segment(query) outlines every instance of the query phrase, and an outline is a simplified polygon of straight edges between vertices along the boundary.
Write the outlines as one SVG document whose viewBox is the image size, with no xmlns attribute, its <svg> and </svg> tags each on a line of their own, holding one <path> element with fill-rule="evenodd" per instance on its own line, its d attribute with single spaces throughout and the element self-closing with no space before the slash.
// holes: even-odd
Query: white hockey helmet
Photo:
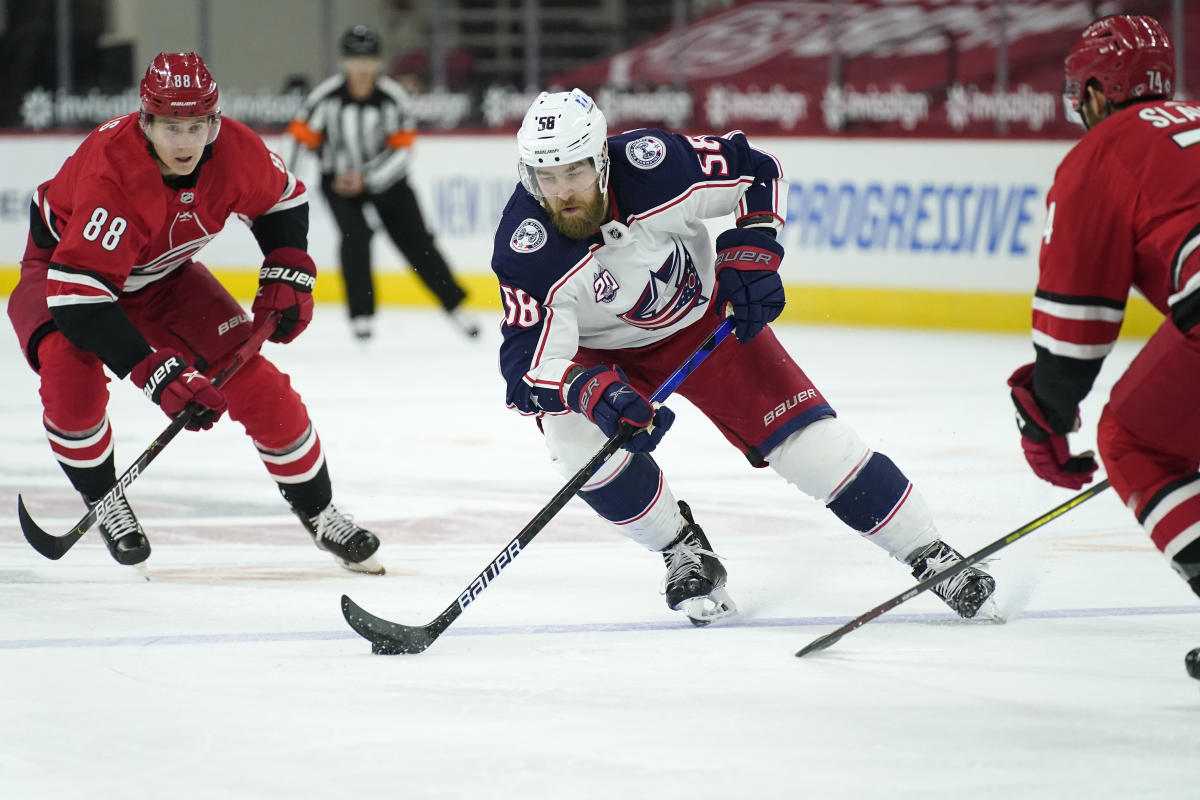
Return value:
<svg viewBox="0 0 1200 800">
<path fill-rule="evenodd" d="M 534 196 L 541 199 L 545 194 L 539 186 L 536 174 L 536 168 L 562 165 L 588 159 L 595 170 L 600 191 L 603 195 L 607 189 L 609 173 L 606 119 L 589 95 L 576 87 L 571 92 L 541 93 L 526 112 L 517 136 L 519 156 L 519 173 L 523 186 Z"/>
</svg>

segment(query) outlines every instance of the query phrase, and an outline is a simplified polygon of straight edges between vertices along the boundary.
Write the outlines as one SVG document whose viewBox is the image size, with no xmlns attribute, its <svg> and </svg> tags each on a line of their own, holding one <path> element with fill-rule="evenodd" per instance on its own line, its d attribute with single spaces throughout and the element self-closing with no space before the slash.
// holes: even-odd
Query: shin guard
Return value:
<svg viewBox="0 0 1200 800">
<path fill-rule="evenodd" d="M 846 524 L 886 550 L 894 557 L 902 561 L 920 546 L 930 544 L 937 536 L 927 504 L 908 479 L 888 457 L 880 453 L 873 454 L 827 507 Z"/>
<path fill-rule="evenodd" d="M 677 504 L 657 464 L 649 454 L 622 451 L 618 457 L 622 460 L 617 469 L 599 474 L 580 491 L 580 496 L 598 515 L 617 526 L 622 534 L 649 549 L 657 551 L 669 545 L 676 537 L 683 523 Z"/>
</svg>

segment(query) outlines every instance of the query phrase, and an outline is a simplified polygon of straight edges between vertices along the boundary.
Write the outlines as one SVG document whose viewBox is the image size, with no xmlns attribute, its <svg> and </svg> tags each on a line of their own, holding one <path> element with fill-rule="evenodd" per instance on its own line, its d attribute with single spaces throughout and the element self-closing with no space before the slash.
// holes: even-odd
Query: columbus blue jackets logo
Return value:
<svg viewBox="0 0 1200 800">
<path fill-rule="evenodd" d="M 626 156 L 630 163 L 641 169 L 651 169 L 660 163 L 665 158 L 665 146 L 662 140 L 653 136 L 645 136 L 630 142 L 626 146 Z"/>
<path fill-rule="evenodd" d="M 519 253 L 529 253 L 539 250 L 546 242 L 548 237 L 545 229 L 540 222 L 532 218 L 527 218 L 518 225 L 510 241 L 510 248 Z"/>
<path fill-rule="evenodd" d="M 633 307 L 619 316 L 625 321 L 639 328 L 656 329 L 668 327 L 688 314 L 693 308 L 708 302 L 709 298 L 703 295 L 701 281 L 691 255 L 679 240 L 675 240 L 675 248 L 658 269 L 651 271 L 645 288 Z"/>
</svg>

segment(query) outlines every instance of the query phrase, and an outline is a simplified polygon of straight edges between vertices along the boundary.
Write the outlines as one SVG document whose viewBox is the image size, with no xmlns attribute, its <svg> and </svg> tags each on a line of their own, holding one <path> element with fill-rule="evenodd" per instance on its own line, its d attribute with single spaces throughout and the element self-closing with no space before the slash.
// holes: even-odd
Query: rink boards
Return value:
<svg viewBox="0 0 1200 800">
<path fill-rule="evenodd" d="M 776 156 L 789 180 L 787 223 L 782 240 L 788 254 L 782 270 L 790 294 L 784 320 L 919 327 L 1017 331 L 1027 329 L 1045 213 L 1045 197 L 1057 166 L 1071 141 L 909 140 L 753 138 L 754 145 Z M 516 183 L 515 145 L 508 135 L 426 135 L 418 139 L 412 181 L 441 249 L 468 289 L 471 307 L 499 307 L 498 294 L 489 266 L 495 225 Z M 10 135 L 2 139 L 7 167 L 0 179 L 0 293 L 7 293 L 15 282 L 28 224 L 28 201 L 34 187 L 52 174 L 80 141 L 80 134 Z M 258 249 L 248 230 L 234 219 L 200 256 L 238 297 L 251 297 L 256 284 Z M 385 305 L 429 304 L 432 299 L 384 235 L 374 238 L 378 299 Z M 314 197 L 309 249 L 325 275 L 336 271 L 338 238 L 323 200 Z M 1125 332 L 1145 336 L 1157 325 L 1158 315 L 1140 298 L 1131 299 Z M 318 281 L 316 293 L 319 300 L 338 301 L 343 296 L 339 280 Z M 314 158 L 299 165 L 300 176 L 314 186 Z M 718 233 L 727 223 L 718 220 L 712 227 Z"/>
</svg>

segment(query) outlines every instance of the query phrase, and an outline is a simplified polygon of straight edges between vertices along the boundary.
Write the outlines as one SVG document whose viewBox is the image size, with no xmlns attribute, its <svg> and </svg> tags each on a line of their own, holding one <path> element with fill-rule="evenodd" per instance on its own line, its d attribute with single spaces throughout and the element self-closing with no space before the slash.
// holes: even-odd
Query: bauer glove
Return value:
<svg viewBox="0 0 1200 800">
<path fill-rule="evenodd" d="M 770 322 L 778 317 L 785 305 L 785 294 L 778 270 L 784 255 L 784 249 L 771 235 L 747 228 L 739 228 L 723 232 L 717 239 L 716 275 L 717 286 L 713 308 L 722 315 L 727 303 L 732 305 L 735 324 L 734 333 L 739 342 L 748 343 Z"/>
<path fill-rule="evenodd" d="M 273 250 L 266 257 L 259 275 L 259 286 L 252 308 L 255 326 L 265 324 L 264 320 L 277 311 L 279 315 L 274 331 L 269 337 L 271 341 L 285 343 L 294 340 L 311 322 L 313 314 L 312 290 L 315 282 L 316 266 L 307 253 L 297 248 L 286 247 Z"/>
<path fill-rule="evenodd" d="M 1008 380 L 1012 399 L 1017 411 L 1017 424 L 1021 434 L 1025 458 L 1036 475 L 1057 486 L 1077 490 L 1090 483 L 1098 466 L 1091 450 L 1074 456 L 1069 451 L 1066 435 L 1053 432 L 1033 392 L 1034 364 L 1027 364 L 1018 368 Z M 1077 408 L 1073 431 L 1078 430 L 1080 422 Z"/>
<path fill-rule="evenodd" d="M 225 396 L 196 368 L 188 364 L 176 350 L 165 348 L 153 352 L 133 367 L 130 374 L 131 379 L 142 388 L 147 397 L 157 403 L 168 416 L 173 418 L 190 405 L 195 403 L 196 411 L 185 426 L 190 430 L 210 429 L 228 408 Z"/>
<path fill-rule="evenodd" d="M 583 414 L 598 426 L 609 439 L 617 433 L 622 422 L 641 429 L 622 446 L 630 452 L 650 452 L 656 447 L 674 421 L 674 413 L 666 407 L 655 408 L 625 380 L 624 373 L 605 366 L 596 366 L 589 369 L 571 368 L 578 373 L 570 382 L 566 395 L 567 406 L 573 411 Z"/>
</svg>

